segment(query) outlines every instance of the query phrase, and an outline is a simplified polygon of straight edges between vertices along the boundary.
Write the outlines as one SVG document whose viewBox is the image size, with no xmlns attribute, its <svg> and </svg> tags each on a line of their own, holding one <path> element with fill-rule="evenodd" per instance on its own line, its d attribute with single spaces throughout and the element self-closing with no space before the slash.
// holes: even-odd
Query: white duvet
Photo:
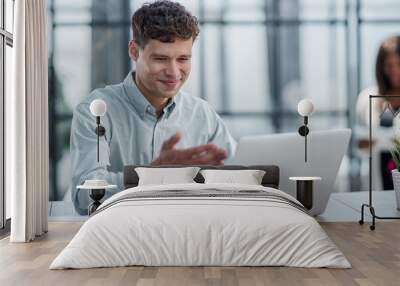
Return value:
<svg viewBox="0 0 400 286">
<path fill-rule="evenodd" d="M 107 200 L 99 207 L 104 209 L 88 219 L 72 240 L 50 265 L 50 269 L 108 267 L 134 265 L 157 266 L 204 266 L 208 265 L 221 266 L 282 266 L 350 268 L 350 264 L 313 217 L 290 205 L 256 198 L 196 198 L 158 198 L 124 201 L 113 204 L 118 199 L 133 192 L 176 190 L 194 190 L 215 189 L 223 191 L 260 190 L 286 197 L 297 203 L 294 198 L 276 189 L 251 185 L 215 184 L 192 184 L 153 186 L 144 186 L 128 189 L 115 195 Z"/>
</svg>

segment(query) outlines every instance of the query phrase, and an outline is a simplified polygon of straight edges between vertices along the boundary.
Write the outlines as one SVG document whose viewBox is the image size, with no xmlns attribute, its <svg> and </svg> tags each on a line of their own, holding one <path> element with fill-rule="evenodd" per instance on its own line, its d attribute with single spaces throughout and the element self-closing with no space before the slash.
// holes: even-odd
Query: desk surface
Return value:
<svg viewBox="0 0 400 286">
<path fill-rule="evenodd" d="M 330 197 L 326 210 L 322 214 L 317 217 L 317 220 L 323 222 L 354 222 L 360 220 L 360 211 L 362 203 L 368 203 L 368 192 L 343 192 L 339 193 L 333 193 Z M 376 214 L 380 216 L 400 216 L 400 212 L 396 208 L 396 203 L 394 191 L 373 191 L 373 205 L 375 208 Z M 64 201 L 55 201 L 53 202 L 49 202 L 49 221 L 85 221 L 88 217 L 78 215 L 74 210 L 72 202 Z M 365 221 L 371 221 L 371 216 L 368 210 L 365 211 Z"/>
<path fill-rule="evenodd" d="M 368 191 L 363 192 L 351 192 L 333 193 L 330 197 L 327 207 L 323 213 L 317 219 L 320 221 L 332 222 L 343 221 L 356 221 L 360 220 L 361 206 L 364 203 L 368 203 Z M 394 191 L 374 191 L 372 195 L 373 205 L 375 209 L 376 215 L 393 217 L 400 216 L 400 211 L 396 207 L 396 201 Z M 371 216 L 369 210 L 366 209 L 365 214 L 365 221 L 371 221 Z"/>
</svg>

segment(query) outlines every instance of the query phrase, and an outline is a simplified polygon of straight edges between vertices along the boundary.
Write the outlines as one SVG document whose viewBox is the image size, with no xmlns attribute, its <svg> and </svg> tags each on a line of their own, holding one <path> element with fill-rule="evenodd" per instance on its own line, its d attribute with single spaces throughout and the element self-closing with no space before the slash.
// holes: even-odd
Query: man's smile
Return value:
<svg viewBox="0 0 400 286">
<path fill-rule="evenodd" d="M 179 82 L 179 80 L 159 80 L 159 82 L 160 82 L 166 86 L 170 88 L 172 88 L 176 87 L 176 86 Z"/>
</svg>

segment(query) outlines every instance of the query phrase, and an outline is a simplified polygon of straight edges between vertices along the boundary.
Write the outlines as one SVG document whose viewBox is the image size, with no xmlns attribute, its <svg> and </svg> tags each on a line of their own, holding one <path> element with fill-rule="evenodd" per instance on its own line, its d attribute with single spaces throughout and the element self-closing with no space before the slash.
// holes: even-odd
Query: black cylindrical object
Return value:
<svg viewBox="0 0 400 286">
<path fill-rule="evenodd" d="M 312 208 L 313 204 L 313 181 L 311 180 L 297 180 L 296 183 L 297 183 L 296 194 L 297 199 L 309 210 Z"/>
<path fill-rule="evenodd" d="M 92 189 L 89 191 L 89 195 L 92 200 L 93 198 L 93 202 L 89 205 L 88 209 L 88 213 L 89 217 L 93 212 L 95 212 L 100 205 L 101 204 L 100 200 L 104 197 L 105 193 L 105 189 Z"/>
</svg>

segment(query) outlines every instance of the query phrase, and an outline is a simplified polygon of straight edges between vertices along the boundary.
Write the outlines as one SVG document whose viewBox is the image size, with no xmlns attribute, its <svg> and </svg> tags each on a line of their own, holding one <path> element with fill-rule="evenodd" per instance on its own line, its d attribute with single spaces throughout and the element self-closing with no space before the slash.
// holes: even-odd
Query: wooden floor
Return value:
<svg viewBox="0 0 400 286">
<path fill-rule="evenodd" d="M 388 222 L 378 222 L 377 228 L 374 232 L 370 231 L 367 225 L 360 226 L 356 223 L 322 223 L 323 227 L 352 264 L 353 268 L 348 270 L 334 269 L 312 269 L 281 267 L 132 267 L 79 270 L 48 270 L 49 264 L 74 235 L 82 224 L 81 222 L 50 222 L 49 234 L 29 244 L 10 244 L 7 238 L 0 241 L 0 285 L 4 286 L 31 285 L 66 285 L 70 286 L 79 285 L 165 285 L 169 286 L 188 285 L 291 285 L 382 285 L 387 286 L 400 284 L 400 221 Z"/>
</svg>

